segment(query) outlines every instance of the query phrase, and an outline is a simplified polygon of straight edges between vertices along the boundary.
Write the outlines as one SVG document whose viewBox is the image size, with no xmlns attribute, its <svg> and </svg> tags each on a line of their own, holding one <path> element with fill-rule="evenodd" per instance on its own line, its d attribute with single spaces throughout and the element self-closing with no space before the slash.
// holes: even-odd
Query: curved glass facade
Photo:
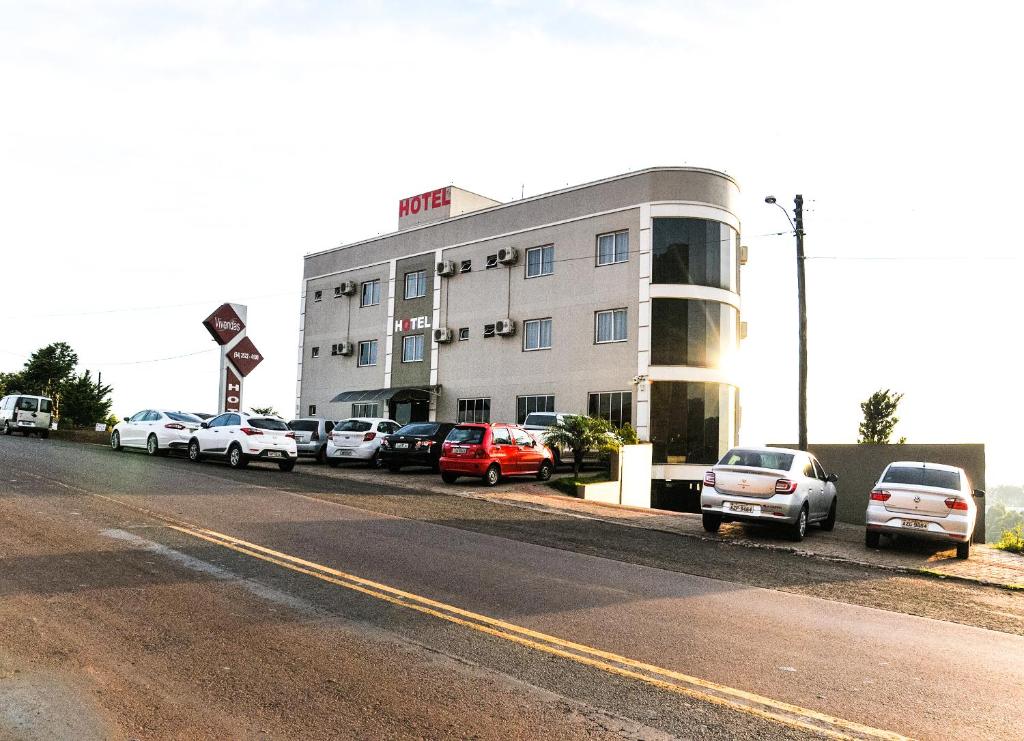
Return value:
<svg viewBox="0 0 1024 741">
<path fill-rule="evenodd" d="M 723 447 L 727 448 L 732 444 L 733 430 L 736 408 L 736 388 L 730 385 L 717 383 L 658 381 L 650 383 L 650 418 L 649 439 L 652 444 L 653 464 L 714 464 L 719 460 Z"/>
<path fill-rule="evenodd" d="M 673 218 L 653 218 L 652 269 L 651 283 L 700 285 L 739 292 L 738 254 L 739 250 L 737 231 L 722 222 L 704 219 L 671 217 Z"/>
<path fill-rule="evenodd" d="M 656 365 L 680 365 L 709 368 L 722 368 L 722 357 L 733 352 L 737 344 L 738 311 L 732 306 L 714 301 L 691 299 L 653 298 L 651 304 L 651 364 Z"/>
</svg>

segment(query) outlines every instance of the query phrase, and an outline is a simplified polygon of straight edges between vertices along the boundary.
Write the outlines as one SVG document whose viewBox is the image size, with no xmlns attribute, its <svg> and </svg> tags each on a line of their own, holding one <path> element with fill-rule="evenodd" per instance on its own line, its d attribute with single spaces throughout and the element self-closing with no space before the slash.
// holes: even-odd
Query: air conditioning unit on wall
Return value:
<svg viewBox="0 0 1024 741">
<path fill-rule="evenodd" d="M 747 246 L 744 245 L 739 247 L 739 265 L 746 265 L 748 261 L 749 252 Z"/>
<path fill-rule="evenodd" d="M 341 284 L 340 289 L 341 294 L 346 296 L 355 294 L 357 290 L 357 286 L 355 282 L 347 281 Z"/>
<path fill-rule="evenodd" d="M 497 258 L 499 263 L 507 265 L 512 265 L 516 263 L 518 259 L 518 253 L 516 249 L 512 247 L 498 249 Z"/>
<path fill-rule="evenodd" d="M 453 333 L 451 329 L 447 328 L 436 328 L 433 333 L 434 342 L 441 344 L 451 342 L 453 338 Z"/>
<path fill-rule="evenodd" d="M 515 321 L 509 318 L 503 318 L 496 321 L 495 326 L 495 333 L 500 336 L 513 336 L 516 331 L 516 325 Z"/>
<path fill-rule="evenodd" d="M 446 260 L 436 263 L 436 271 L 437 275 L 444 277 L 449 277 L 455 275 L 458 269 L 455 263 L 449 260 Z"/>
<path fill-rule="evenodd" d="M 353 343 L 350 342 L 338 343 L 338 355 L 347 356 L 351 356 L 353 353 Z"/>
</svg>

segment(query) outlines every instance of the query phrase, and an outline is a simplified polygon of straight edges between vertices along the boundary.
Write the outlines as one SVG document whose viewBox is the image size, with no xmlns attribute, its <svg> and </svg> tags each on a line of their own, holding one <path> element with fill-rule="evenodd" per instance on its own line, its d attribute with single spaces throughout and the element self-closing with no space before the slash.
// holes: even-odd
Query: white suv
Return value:
<svg viewBox="0 0 1024 741">
<path fill-rule="evenodd" d="M 227 412 L 202 423 L 200 427 L 192 436 L 188 445 L 188 455 L 193 462 L 201 462 L 205 457 L 214 456 L 225 458 L 231 468 L 243 468 L 252 460 L 276 462 L 282 471 L 292 471 L 297 459 L 297 448 L 294 434 L 282 419 L 236 412 Z"/>
<path fill-rule="evenodd" d="M 380 418 L 350 418 L 339 421 L 334 427 L 327 443 L 326 460 L 330 466 L 335 467 L 343 460 L 356 460 L 368 463 L 371 467 L 380 468 L 382 464 L 379 453 L 381 442 L 384 436 L 392 434 L 401 427 L 396 421 Z"/>
</svg>

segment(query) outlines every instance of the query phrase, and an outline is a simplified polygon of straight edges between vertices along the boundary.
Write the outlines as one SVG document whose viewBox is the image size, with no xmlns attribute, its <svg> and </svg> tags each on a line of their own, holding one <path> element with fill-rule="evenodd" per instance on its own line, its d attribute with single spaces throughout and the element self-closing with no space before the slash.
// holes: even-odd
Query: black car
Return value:
<svg viewBox="0 0 1024 741">
<path fill-rule="evenodd" d="M 402 427 L 394 433 L 383 438 L 379 451 L 379 455 L 383 466 L 393 472 L 397 472 L 404 466 L 425 466 L 437 471 L 443 441 L 456 424 L 447 422 L 413 422 Z"/>
</svg>

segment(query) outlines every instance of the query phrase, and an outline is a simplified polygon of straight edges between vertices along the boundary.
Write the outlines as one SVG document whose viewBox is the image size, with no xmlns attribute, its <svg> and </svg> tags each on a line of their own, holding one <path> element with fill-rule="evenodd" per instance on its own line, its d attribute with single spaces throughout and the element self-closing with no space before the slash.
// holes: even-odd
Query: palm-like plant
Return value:
<svg viewBox="0 0 1024 741">
<path fill-rule="evenodd" d="M 545 439 L 549 446 L 568 448 L 572 451 L 574 477 L 578 476 L 584 456 L 589 451 L 602 452 L 616 446 L 614 437 L 610 435 L 611 425 L 604 419 L 581 415 L 571 415 L 563 418 L 554 425 L 548 428 Z"/>
</svg>

